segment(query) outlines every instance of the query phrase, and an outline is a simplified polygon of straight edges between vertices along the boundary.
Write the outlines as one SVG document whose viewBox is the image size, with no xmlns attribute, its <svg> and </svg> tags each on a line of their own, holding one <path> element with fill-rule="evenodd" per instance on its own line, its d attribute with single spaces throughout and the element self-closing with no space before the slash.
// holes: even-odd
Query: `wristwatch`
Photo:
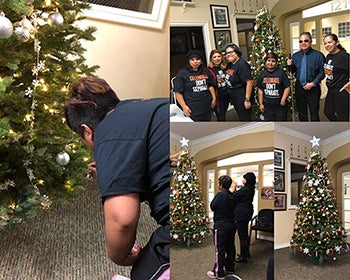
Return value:
<svg viewBox="0 0 350 280">
<path fill-rule="evenodd" d="M 250 102 L 250 99 L 246 98 L 245 97 L 245 102 Z"/>
</svg>

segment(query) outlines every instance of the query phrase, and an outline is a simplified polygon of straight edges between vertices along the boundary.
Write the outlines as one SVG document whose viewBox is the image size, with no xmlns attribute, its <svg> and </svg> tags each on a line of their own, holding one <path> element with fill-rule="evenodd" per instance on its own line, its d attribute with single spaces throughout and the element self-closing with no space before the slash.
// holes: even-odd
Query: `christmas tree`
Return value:
<svg viewBox="0 0 350 280">
<path fill-rule="evenodd" d="M 251 39 L 252 43 L 252 50 L 250 56 L 250 62 L 254 85 L 256 85 L 257 80 L 261 72 L 266 69 L 265 62 L 266 55 L 270 52 L 274 52 L 278 56 L 277 67 L 282 68 L 290 78 L 292 78 L 291 74 L 287 70 L 287 62 L 288 56 L 283 48 L 282 41 L 279 34 L 279 30 L 274 23 L 274 16 L 270 14 L 269 10 L 265 7 L 263 7 L 258 11 L 254 28 L 254 33 Z M 295 109 L 294 111 L 295 102 L 292 94 L 288 97 L 289 115 L 289 119 L 294 121 Z M 253 118 L 263 120 L 264 118 L 259 109 L 257 94 L 255 96 L 255 104 L 253 104 Z M 257 92 L 256 86 L 254 86 L 254 91 Z"/>
<path fill-rule="evenodd" d="M 36 215 L 39 210 L 49 208 L 54 198 L 62 197 L 79 189 L 85 182 L 87 172 L 86 165 L 91 156 L 76 137 L 65 124 L 63 108 L 69 85 L 80 75 L 92 75 L 98 66 L 88 67 L 85 62 L 82 40 L 94 41 L 95 26 L 81 30 L 76 23 L 84 18 L 80 12 L 90 6 L 82 1 L 70 0 L 1 0 L 0 5 L 0 163 L 0 226 L 10 223 L 18 222 Z"/>
<path fill-rule="evenodd" d="M 182 142 L 183 144 L 181 153 L 177 161 L 177 166 L 173 174 L 175 178 L 173 183 L 171 184 L 170 199 L 170 232 L 171 238 L 188 246 L 194 245 L 196 241 L 200 242 L 202 238 L 206 236 L 208 232 L 208 219 L 203 200 L 200 185 L 199 178 L 198 178 L 194 159 L 189 154 L 187 147 L 188 140 L 183 138 Z"/>
<path fill-rule="evenodd" d="M 331 256 L 335 260 L 335 255 L 340 253 L 343 249 L 347 251 L 346 238 L 346 234 L 339 217 L 340 212 L 336 202 L 336 197 L 327 166 L 327 162 L 325 158 L 321 158 L 320 150 L 317 150 L 319 138 L 313 137 L 312 143 L 313 147 L 310 154 L 306 168 L 306 172 L 303 178 L 303 187 L 300 195 L 300 199 L 297 208 L 292 238 L 290 242 L 291 246 L 294 250 L 304 254 L 313 262 L 320 263 L 327 261 Z"/>
</svg>

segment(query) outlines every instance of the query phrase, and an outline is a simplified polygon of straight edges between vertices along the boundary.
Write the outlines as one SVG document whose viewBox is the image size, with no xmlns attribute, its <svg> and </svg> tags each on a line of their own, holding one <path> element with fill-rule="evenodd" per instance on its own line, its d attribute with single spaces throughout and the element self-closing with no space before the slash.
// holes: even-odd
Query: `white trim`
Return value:
<svg viewBox="0 0 350 280">
<path fill-rule="evenodd" d="M 83 11 L 83 15 L 89 18 L 94 18 L 102 20 L 134 25 L 151 28 L 162 29 L 163 27 L 165 17 L 168 10 L 169 5 L 169 0 L 154 0 L 152 11 L 151 14 L 132 11 L 116 8 L 108 7 L 100 5 L 90 4 L 91 8 Z"/>
<path fill-rule="evenodd" d="M 171 21 L 170 23 L 170 27 L 202 27 L 203 33 L 203 38 L 204 42 L 205 54 L 208 62 L 209 60 L 209 58 L 210 52 L 212 48 L 210 43 L 209 30 L 209 26 L 208 22 L 201 22 L 195 21 L 197 22 L 181 21 Z"/>
<path fill-rule="evenodd" d="M 274 247 L 275 250 L 279 249 L 282 249 L 290 247 L 290 243 L 288 242 L 289 243 L 284 243 L 276 244 L 275 242 Z"/>
</svg>

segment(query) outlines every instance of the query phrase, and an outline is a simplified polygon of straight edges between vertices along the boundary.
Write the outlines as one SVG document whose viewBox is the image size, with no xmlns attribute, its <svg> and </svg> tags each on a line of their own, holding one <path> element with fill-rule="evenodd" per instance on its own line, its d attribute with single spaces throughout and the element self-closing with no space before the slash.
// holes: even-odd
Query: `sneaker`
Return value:
<svg viewBox="0 0 350 280">
<path fill-rule="evenodd" d="M 220 277 L 216 276 L 214 272 L 212 271 L 208 271 L 207 274 L 208 277 L 212 279 L 224 280 L 226 278 L 224 277 Z"/>
<path fill-rule="evenodd" d="M 228 280 L 243 280 L 241 278 L 236 275 L 232 273 L 233 274 L 228 274 L 225 279 Z"/>
<path fill-rule="evenodd" d="M 212 279 L 217 279 L 217 278 L 213 271 L 208 271 L 207 274 L 208 277 Z"/>
<path fill-rule="evenodd" d="M 131 279 L 126 277 L 116 274 L 110 279 L 113 280 L 129 280 Z"/>
</svg>

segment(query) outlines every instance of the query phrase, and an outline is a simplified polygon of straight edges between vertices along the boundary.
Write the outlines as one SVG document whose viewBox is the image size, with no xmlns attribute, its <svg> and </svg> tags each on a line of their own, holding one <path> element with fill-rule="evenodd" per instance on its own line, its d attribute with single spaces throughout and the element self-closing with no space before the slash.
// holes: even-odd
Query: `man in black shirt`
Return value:
<svg viewBox="0 0 350 280">
<path fill-rule="evenodd" d="M 139 280 L 152 279 L 169 279 L 169 189 L 170 184 L 169 167 L 169 101 L 165 99 L 132 100 L 120 101 L 115 93 L 105 81 L 97 77 L 85 77 L 78 80 L 71 86 L 68 100 L 65 106 L 65 112 L 67 123 L 71 129 L 80 135 L 88 148 L 94 151 L 95 163 L 90 164 L 90 168 L 98 174 L 98 180 L 104 211 L 107 248 L 107 253 L 111 260 L 120 265 L 133 266 L 131 272 L 131 279 Z M 147 245 L 142 249 L 135 243 L 137 228 L 140 212 L 140 205 L 141 201 L 147 201 L 151 209 L 151 215 L 160 226 L 152 235 Z"/>
</svg>

